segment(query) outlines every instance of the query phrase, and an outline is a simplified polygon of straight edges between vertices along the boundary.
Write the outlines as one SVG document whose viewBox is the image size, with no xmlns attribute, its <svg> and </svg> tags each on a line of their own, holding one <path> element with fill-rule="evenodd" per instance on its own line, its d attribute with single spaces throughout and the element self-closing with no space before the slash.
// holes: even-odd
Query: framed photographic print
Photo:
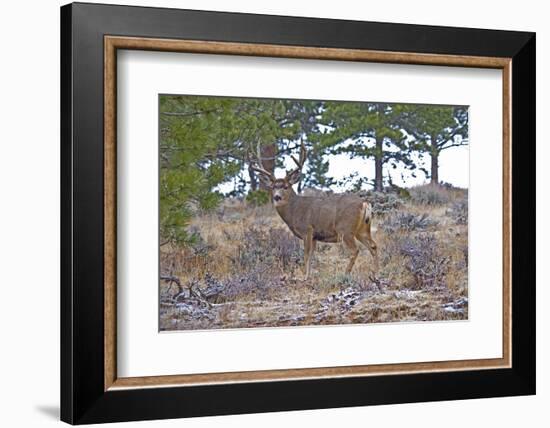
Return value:
<svg viewBox="0 0 550 428">
<path fill-rule="evenodd" d="M 75 3 L 61 8 L 61 144 L 62 166 L 61 419 L 75 424 L 535 394 L 535 37 L 533 33 Z"/>
</svg>

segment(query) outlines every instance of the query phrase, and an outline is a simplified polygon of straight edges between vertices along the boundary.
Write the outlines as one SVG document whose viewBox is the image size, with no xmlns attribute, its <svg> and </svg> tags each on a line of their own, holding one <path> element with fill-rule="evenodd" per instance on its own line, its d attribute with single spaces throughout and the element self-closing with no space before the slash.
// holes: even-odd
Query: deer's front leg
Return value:
<svg viewBox="0 0 550 428">
<path fill-rule="evenodd" d="M 313 239 L 313 227 L 309 226 L 306 235 L 304 238 L 304 255 L 305 271 L 305 275 L 304 280 L 308 280 L 310 272 L 310 266 L 311 256 L 315 247 Z"/>
</svg>

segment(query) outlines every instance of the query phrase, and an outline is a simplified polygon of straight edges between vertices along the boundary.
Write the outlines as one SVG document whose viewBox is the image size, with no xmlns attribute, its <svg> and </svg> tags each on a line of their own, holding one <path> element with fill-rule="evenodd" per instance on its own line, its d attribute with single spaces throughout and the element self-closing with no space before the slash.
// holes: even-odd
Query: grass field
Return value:
<svg viewBox="0 0 550 428">
<path fill-rule="evenodd" d="M 379 247 L 380 270 L 373 273 L 370 253 L 363 247 L 351 274 L 343 274 L 349 255 L 342 244 L 318 244 L 312 263 L 312 277 L 306 281 L 302 281 L 303 243 L 291 234 L 271 204 L 256 207 L 239 200 L 227 199 L 214 213 L 196 214 L 188 229 L 196 235 L 196 242 L 187 248 L 161 247 L 160 316 L 160 330 L 175 330 L 235 328 L 446 320 L 468 319 L 468 217 L 467 190 L 427 185 L 410 189 L 384 193 L 365 193 L 361 195 L 374 205 L 373 236 Z"/>
</svg>

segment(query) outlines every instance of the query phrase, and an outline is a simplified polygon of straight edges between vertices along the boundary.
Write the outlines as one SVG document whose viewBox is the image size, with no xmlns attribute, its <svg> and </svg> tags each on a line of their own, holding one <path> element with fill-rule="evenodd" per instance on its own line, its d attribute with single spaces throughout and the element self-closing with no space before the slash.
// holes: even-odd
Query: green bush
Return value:
<svg viewBox="0 0 550 428">
<path fill-rule="evenodd" d="M 250 204 L 254 206 L 261 206 L 266 204 L 270 201 L 270 197 L 269 193 L 265 190 L 257 190 L 255 191 L 251 191 L 247 194 L 246 199 L 246 201 Z"/>
</svg>

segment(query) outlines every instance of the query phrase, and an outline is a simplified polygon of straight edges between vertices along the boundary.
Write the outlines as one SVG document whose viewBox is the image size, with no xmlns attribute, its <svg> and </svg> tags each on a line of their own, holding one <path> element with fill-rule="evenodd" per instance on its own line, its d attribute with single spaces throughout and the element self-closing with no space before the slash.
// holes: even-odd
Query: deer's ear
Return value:
<svg viewBox="0 0 550 428">
<path fill-rule="evenodd" d="M 296 169 L 292 171 L 287 175 L 287 181 L 291 184 L 295 184 L 299 182 L 301 177 L 301 171 L 298 169 Z"/>
<path fill-rule="evenodd" d="M 273 187 L 273 183 L 270 177 L 265 176 L 260 174 L 259 176 L 259 180 L 266 186 L 271 189 Z"/>
</svg>

